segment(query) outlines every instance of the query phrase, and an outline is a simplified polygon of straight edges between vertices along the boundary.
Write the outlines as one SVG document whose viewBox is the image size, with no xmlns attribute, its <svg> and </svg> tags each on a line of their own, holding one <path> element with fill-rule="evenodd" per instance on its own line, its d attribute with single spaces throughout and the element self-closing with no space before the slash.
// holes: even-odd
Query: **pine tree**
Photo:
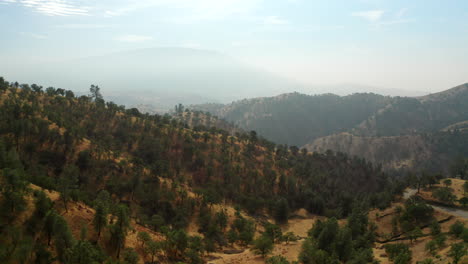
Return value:
<svg viewBox="0 0 468 264">
<path fill-rule="evenodd" d="M 62 202 L 63 202 L 66 212 L 68 212 L 68 206 L 67 206 L 69 199 L 70 199 L 72 190 L 76 189 L 77 187 L 78 181 L 79 171 L 77 167 L 73 165 L 67 165 L 64 169 L 60 176 L 58 186 Z"/>
<path fill-rule="evenodd" d="M 121 249 L 124 247 L 125 243 L 126 237 L 130 223 L 129 220 L 128 211 L 127 207 L 123 205 L 119 205 L 117 208 L 116 213 L 117 219 L 116 223 L 111 226 L 110 229 L 111 236 L 110 237 L 110 241 L 116 251 L 116 257 L 119 258 L 120 256 Z"/>
<path fill-rule="evenodd" d="M 102 230 L 106 227 L 108 222 L 107 219 L 107 211 L 105 207 L 100 203 L 98 203 L 94 217 L 93 222 L 94 228 L 97 233 L 97 241 L 99 241 L 101 233 Z"/>
</svg>

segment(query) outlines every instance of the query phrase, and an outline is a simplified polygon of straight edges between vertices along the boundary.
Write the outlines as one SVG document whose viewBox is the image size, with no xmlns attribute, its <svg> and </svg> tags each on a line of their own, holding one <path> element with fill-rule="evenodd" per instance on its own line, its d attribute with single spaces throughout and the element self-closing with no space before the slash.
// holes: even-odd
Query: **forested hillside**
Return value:
<svg viewBox="0 0 468 264">
<path fill-rule="evenodd" d="M 195 110 L 207 111 L 240 127 L 247 130 L 254 130 L 266 138 L 280 144 L 302 146 L 317 138 L 335 133 L 347 131 L 356 126 L 393 100 L 389 97 L 373 94 L 355 94 L 343 97 L 331 94 L 319 95 L 312 96 L 298 93 L 291 93 L 274 97 L 240 100 L 227 105 L 210 104 L 191 106 Z"/>
<path fill-rule="evenodd" d="M 468 120 L 468 84 L 464 84 L 440 93 L 417 98 L 398 98 L 374 115 L 354 129 L 351 133 L 361 136 L 396 136 L 408 134 L 425 133 L 437 132 L 451 125 Z"/>
<path fill-rule="evenodd" d="M 448 173 L 453 165 L 455 159 L 462 157 L 468 157 L 468 130 L 466 130 L 466 122 L 468 118 L 468 85 L 464 84 L 440 93 L 418 98 L 398 98 L 362 123 L 348 133 L 340 133 L 317 139 L 306 146 L 309 150 L 322 152 L 329 149 L 359 156 L 371 161 L 376 164 L 381 164 L 386 169 L 426 170 L 436 172 Z"/>
<path fill-rule="evenodd" d="M 466 127 L 468 116 L 468 85 L 464 84 L 446 91 L 418 98 L 400 97 L 388 97 L 372 94 L 358 94 L 342 97 L 331 95 L 309 96 L 296 93 L 267 98 L 250 99 L 234 102 L 228 105 L 210 104 L 196 106 L 192 108 L 208 111 L 233 123 L 244 129 L 253 129 L 274 142 L 302 146 L 311 151 L 322 153 L 331 150 L 357 156 L 381 165 L 385 169 L 424 170 L 448 172 L 453 160 L 468 155 L 466 149 L 468 138 Z"/>
<path fill-rule="evenodd" d="M 0 79 L 0 173 L 2 185 L 0 199 L 2 216 L 0 226 L 2 250 L 0 256 L 4 263 L 50 263 L 45 260 L 56 259 L 65 263 L 81 263 L 102 262 L 110 256 L 122 259 L 122 252 L 127 252 L 125 240 L 132 228 L 130 223 L 136 223 L 160 233 L 164 239 L 156 246 L 153 256 L 167 262 L 186 261 L 193 264 L 202 259 L 204 251 L 213 251 L 229 243 L 251 244 L 256 227 L 238 213 L 236 224 L 228 227 L 223 210 L 216 211 L 212 205 L 220 203 L 236 207 L 252 216 L 259 217 L 272 216 L 279 224 L 287 221 L 290 212 L 304 207 L 313 214 L 342 218 L 358 213 L 354 208 L 387 207 L 397 193 L 401 192 L 403 185 L 386 176 L 380 169 L 362 159 L 352 158 L 340 153 L 311 154 L 297 148 L 278 145 L 263 139 L 254 132 L 231 135 L 225 131 L 199 126 L 193 130 L 186 124 L 168 116 L 142 114 L 135 109 L 129 109 L 103 100 L 98 86 L 91 86 L 90 95 L 77 97 L 69 90 L 12 84 Z M 70 203 L 79 201 L 95 209 L 95 221 L 96 234 L 89 243 L 85 235 L 79 238 L 70 234 L 61 215 L 67 215 Z M 53 204 L 39 191 L 32 193 L 29 187 L 30 182 L 45 189 L 58 191 L 60 196 Z M 202 237 L 187 237 L 186 230 L 193 221 L 197 222 Z M 369 243 L 355 244 L 353 253 L 346 258 L 362 257 L 359 250 L 368 250 Z M 36 208 L 32 216 L 23 215 L 31 198 Z M 76 261 L 84 255 L 89 262 Z M 367 222 L 363 222 L 360 228 L 367 228 Z M 354 240 L 365 233 L 355 234 Z M 330 257 L 337 258 L 329 251 Z M 107 221 L 107 213 L 112 221 Z"/>
<path fill-rule="evenodd" d="M 446 132 L 429 133 L 397 136 L 367 137 L 353 135 L 349 133 L 342 133 L 316 139 L 314 142 L 305 146 L 308 150 L 321 153 L 330 149 L 336 151 L 344 152 L 350 155 L 355 155 L 363 158 L 375 164 L 380 164 L 384 170 L 422 171 L 441 172 L 445 174 L 449 173 L 450 169 L 454 164 L 454 160 L 460 157 L 468 157 L 468 131 L 450 131 Z"/>
</svg>

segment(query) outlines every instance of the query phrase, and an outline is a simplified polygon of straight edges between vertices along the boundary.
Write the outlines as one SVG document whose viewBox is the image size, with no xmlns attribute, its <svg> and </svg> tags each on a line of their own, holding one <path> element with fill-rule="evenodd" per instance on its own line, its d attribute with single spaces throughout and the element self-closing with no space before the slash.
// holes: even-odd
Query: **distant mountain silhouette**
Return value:
<svg viewBox="0 0 468 264">
<path fill-rule="evenodd" d="M 104 96 L 118 103 L 130 105 L 143 104 L 150 104 L 159 110 L 172 109 L 177 103 L 190 104 L 212 102 L 228 102 L 248 97 L 265 96 L 282 93 L 299 89 L 301 85 L 294 82 L 267 72 L 246 65 L 226 55 L 212 51 L 183 48 L 153 48 L 121 52 L 111 54 L 42 65 L 24 71 L 28 77 L 19 81 L 25 82 L 29 80 L 56 87 L 67 87 L 76 91 L 87 91 L 92 83 L 98 85 L 102 88 Z"/>
</svg>

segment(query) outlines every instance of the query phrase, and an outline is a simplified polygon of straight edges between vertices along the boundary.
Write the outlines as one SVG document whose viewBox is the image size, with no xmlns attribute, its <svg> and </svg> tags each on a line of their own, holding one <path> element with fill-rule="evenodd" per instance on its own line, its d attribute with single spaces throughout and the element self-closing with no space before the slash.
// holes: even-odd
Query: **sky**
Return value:
<svg viewBox="0 0 468 264">
<path fill-rule="evenodd" d="M 86 57 L 133 49 L 161 47 L 182 47 L 213 50 L 227 54 L 244 62 L 303 83 L 318 85 L 357 84 L 416 91 L 435 92 L 468 82 L 468 1 L 462 0 L 261 0 L 75 0 L 0 0 L 0 59 L 3 63 L 20 62 L 25 64 Z"/>
</svg>

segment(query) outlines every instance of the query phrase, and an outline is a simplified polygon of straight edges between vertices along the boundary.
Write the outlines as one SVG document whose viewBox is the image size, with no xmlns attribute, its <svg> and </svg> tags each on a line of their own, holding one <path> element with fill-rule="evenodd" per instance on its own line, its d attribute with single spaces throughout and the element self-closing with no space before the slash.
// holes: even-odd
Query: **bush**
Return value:
<svg viewBox="0 0 468 264">
<path fill-rule="evenodd" d="M 410 263 L 412 258 L 410 250 L 409 252 L 403 252 L 399 254 L 395 257 L 394 262 L 396 264 L 406 264 Z"/>
<path fill-rule="evenodd" d="M 463 239 L 464 242 L 467 243 L 468 243 L 468 228 L 464 228 L 463 232 L 461 233 L 460 238 Z"/>
<path fill-rule="evenodd" d="M 266 264 L 289 264 L 289 260 L 288 262 L 287 259 L 281 256 L 274 256 L 272 257 L 271 257 L 266 260 Z"/>
<path fill-rule="evenodd" d="M 137 264 L 139 259 L 138 253 L 132 248 L 126 248 L 123 254 L 123 257 L 125 261 L 125 263 L 130 264 Z"/>
<path fill-rule="evenodd" d="M 408 262 L 411 258 L 411 252 L 409 249 L 408 245 L 400 243 L 396 243 L 398 244 L 388 244 L 384 246 L 385 250 L 389 257 L 389 259 L 397 263 L 397 258 L 400 262 L 398 263 L 408 263 L 403 261 L 407 259 L 408 255 L 410 257 L 409 258 Z"/>
<path fill-rule="evenodd" d="M 454 264 L 458 264 L 458 263 L 461 259 L 461 258 L 467 254 L 467 248 L 465 244 L 463 243 L 456 243 L 458 244 L 453 244 L 450 249 L 448 256 L 452 258 Z"/>
<path fill-rule="evenodd" d="M 434 237 L 440 234 L 441 230 L 440 224 L 435 220 L 431 223 L 430 227 L 431 231 L 431 235 Z"/>
<path fill-rule="evenodd" d="M 434 256 L 438 247 L 437 242 L 434 240 L 430 240 L 432 241 L 427 242 L 425 246 L 425 250 L 429 252 L 430 254 Z"/>
<path fill-rule="evenodd" d="M 450 189 L 445 187 L 446 188 L 439 188 L 434 191 L 433 190 L 432 196 L 441 201 L 446 203 L 453 204 L 453 203 L 456 199 L 456 196 L 452 193 Z"/>
<path fill-rule="evenodd" d="M 417 264 L 433 264 L 434 263 L 433 260 L 428 258 L 429 259 L 426 259 L 422 261 L 418 261 Z"/>
<path fill-rule="evenodd" d="M 445 246 L 446 236 L 445 234 L 440 234 L 436 236 L 434 240 L 439 248 L 440 248 L 444 246 Z"/>
<path fill-rule="evenodd" d="M 450 234 L 451 234 L 458 238 L 459 237 L 460 237 L 465 228 L 463 223 L 459 221 L 458 221 L 451 225 L 450 228 Z"/>
</svg>

